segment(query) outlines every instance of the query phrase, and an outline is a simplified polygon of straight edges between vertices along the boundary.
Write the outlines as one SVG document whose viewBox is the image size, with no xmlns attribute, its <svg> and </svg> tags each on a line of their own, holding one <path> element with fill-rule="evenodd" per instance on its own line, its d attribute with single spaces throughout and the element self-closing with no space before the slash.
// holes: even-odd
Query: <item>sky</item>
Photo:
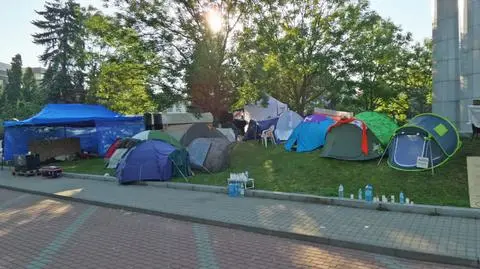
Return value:
<svg viewBox="0 0 480 269">
<path fill-rule="evenodd" d="M 44 51 L 41 46 L 33 44 L 31 35 L 36 32 L 36 28 L 30 22 L 38 17 L 34 10 L 41 10 L 46 0 L 0 0 L 0 62 L 10 63 L 13 56 L 18 53 L 22 54 L 23 65 L 33 67 L 42 66 L 37 57 Z M 422 41 L 424 38 L 431 37 L 431 0 L 371 0 L 371 7 L 384 17 L 388 17 L 395 23 L 401 25 L 403 30 L 411 32 L 415 40 Z M 83 6 L 93 5 L 99 8 L 102 4 L 102 0 L 76 0 Z"/>
</svg>

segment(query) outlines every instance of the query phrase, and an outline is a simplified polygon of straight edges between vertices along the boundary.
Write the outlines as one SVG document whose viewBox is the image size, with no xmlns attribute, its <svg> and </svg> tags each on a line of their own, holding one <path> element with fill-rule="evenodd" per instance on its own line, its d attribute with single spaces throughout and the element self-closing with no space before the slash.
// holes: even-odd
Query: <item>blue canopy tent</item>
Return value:
<svg viewBox="0 0 480 269">
<path fill-rule="evenodd" d="M 70 104 L 47 104 L 39 113 L 28 119 L 21 121 L 8 121 L 4 122 L 5 131 L 4 144 L 4 156 L 5 160 L 12 160 L 14 155 L 27 153 L 29 142 L 35 140 L 50 139 L 73 138 L 79 138 L 82 150 L 99 153 L 100 157 L 104 155 L 110 145 L 114 142 L 117 137 L 125 137 L 132 136 L 144 129 L 143 118 L 142 116 L 129 117 L 113 112 L 102 106 L 98 105 Z"/>
</svg>

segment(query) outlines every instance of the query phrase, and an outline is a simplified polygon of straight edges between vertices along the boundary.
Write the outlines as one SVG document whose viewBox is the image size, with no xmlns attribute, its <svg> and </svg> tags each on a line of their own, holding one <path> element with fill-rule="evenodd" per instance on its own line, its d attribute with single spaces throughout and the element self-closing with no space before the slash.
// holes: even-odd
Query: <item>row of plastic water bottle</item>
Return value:
<svg viewBox="0 0 480 269">
<path fill-rule="evenodd" d="M 388 198 L 384 195 L 381 196 L 381 201 L 378 196 L 373 197 L 373 186 L 369 184 L 365 186 L 365 190 L 364 191 L 360 188 L 359 188 L 357 196 L 358 200 L 364 200 L 368 202 L 379 202 L 386 203 L 390 202 L 391 203 L 395 203 L 395 195 L 391 195 L 390 197 L 390 201 L 389 202 Z M 409 198 L 405 196 L 403 192 L 400 192 L 399 197 L 399 203 L 402 204 L 414 204 L 414 202 L 409 199 Z M 338 194 L 339 198 L 344 198 L 344 188 L 342 184 L 341 184 L 338 189 Z M 350 199 L 354 199 L 354 194 L 350 194 Z"/>
<path fill-rule="evenodd" d="M 228 196 L 233 197 L 244 197 L 245 195 L 245 191 L 246 183 L 248 179 L 248 171 L 247 171 L 243 173 L 230 173 L 230 177 L 228 180 L 228 185 L 227 189 L 228 193 Z"/>
<path fill-rule="evenodd" d="M 248 171 L 246 171 L 242 173 L 230 173 L 230 176 L 229 181 L 247 181 L 248 179 Z"/>
</svg>

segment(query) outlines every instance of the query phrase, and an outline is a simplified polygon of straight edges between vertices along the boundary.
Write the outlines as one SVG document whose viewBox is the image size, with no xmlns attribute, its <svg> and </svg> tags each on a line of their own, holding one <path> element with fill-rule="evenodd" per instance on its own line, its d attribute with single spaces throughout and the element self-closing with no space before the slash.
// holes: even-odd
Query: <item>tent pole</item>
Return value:
<svg viewBox="0 0 480 269">
<path fill-rule="evenodd" d="M 431 165 L 432 176 L 434 175 L 434 171 L 433 158 L 433 153 L 432 149 L 431 140 L 429 142 L 430 155 L 430 159 Z"/>
<path fill-rule="evenodd" d="M 377 164 L 378 167 L 381 163 L 381 162 L 383 159 L 387 151 L 388 150 L 393 139 L 390 139 L 389 143 L 388 144 L 381 157 L 381 158 Z"/>
<path fill-rule="evenodd" d="M 179 168 L 173 159 L 169 158 L 173 163 L 184 179 L 188 184 L 189 182 L 187 178 Z"/>
</svg>

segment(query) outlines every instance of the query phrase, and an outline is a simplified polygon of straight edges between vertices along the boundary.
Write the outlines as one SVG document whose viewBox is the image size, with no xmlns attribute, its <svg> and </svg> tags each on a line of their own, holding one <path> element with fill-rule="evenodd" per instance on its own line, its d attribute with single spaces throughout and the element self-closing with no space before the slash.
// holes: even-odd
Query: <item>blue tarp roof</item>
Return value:
<svg viewBox="0 0 480 269">
<path fill-rule="evenodd" d="M 37 114 L 30 118 L 22 121 L 4 121 L 4 127 L 25 126 L 32 126 L 39 125 L 43 126 L 56 125 L 75 125 L 87 122 L 104 121 L 135 121 L 142 120 L 142 116 L 136 117 L 126 117 L 124 116 L 109 110 L 103 106 L 99 105 L 71 104 L 48 104 Z"/>
</svg>

